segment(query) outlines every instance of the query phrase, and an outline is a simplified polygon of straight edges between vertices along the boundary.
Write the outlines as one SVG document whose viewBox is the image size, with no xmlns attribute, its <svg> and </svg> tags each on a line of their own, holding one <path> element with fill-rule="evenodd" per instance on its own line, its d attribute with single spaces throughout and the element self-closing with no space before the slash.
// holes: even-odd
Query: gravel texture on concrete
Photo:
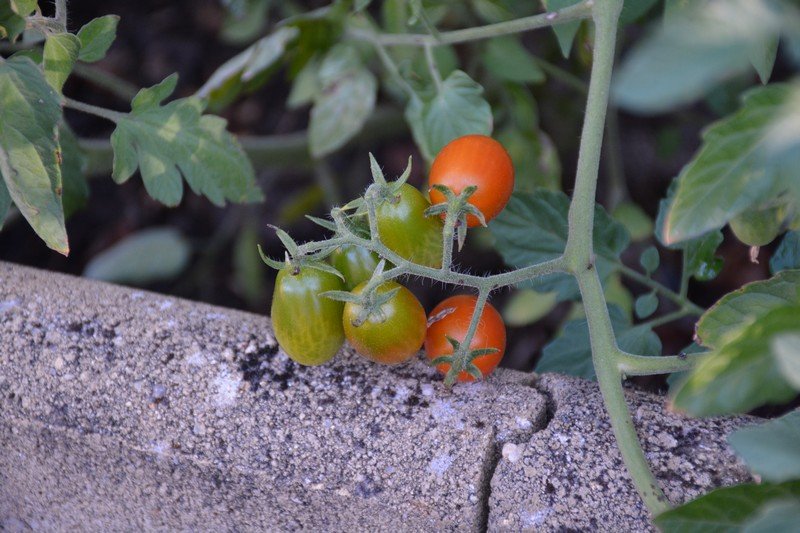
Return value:
<svg viewBox="0 0 800 533">
<path fill-rule="evenodd" d="M 617 447 L 597 384 L 576 378 L 556 375 L 543 375 L 535 386 L 550 397 L 551 420 L 545 429 L 534 434 L 527 444 L 506 443 L 491 484 L 489 531 L 653 531 L 648 514 L 631 481 Z M 749 473 L 726 444 L 726 436 L 737 427 L 755 422 L 752 417 L 692 419 L 666 411 L 663 397 L 632 390 L 627 392 L 628 405 L 647 457 L 668 499 L 675 504 L 687 501 L 713 488 L 751 481 Z"/>
<path fill-rule="evenodd" d="M 95 531 L 140 530 L 323 530 L 390 531 L 478 530 L 486 528 L 490 482 L 496 459 L 504 445 L 525 443 L 546 421 L 546 399 L 531 387 L 529 376 L 504 371 L 483 383 L 446 390 L 422 361 L 391 368 L 368 363 L 344 349 L 331 364 L 316 368 L 300 367 L 288 359 L 275 343 L 268 318 L 101 283 L 0 263 L 0 530 Z"/>
</svg>

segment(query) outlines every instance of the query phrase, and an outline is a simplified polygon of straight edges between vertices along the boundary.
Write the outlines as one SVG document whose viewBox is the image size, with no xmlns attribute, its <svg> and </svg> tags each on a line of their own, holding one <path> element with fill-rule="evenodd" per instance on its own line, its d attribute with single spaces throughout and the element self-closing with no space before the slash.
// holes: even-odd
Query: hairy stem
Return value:
<svg viewBox="0 0 800 533">
<path fill-rule="evenodd" d="M 64 102 L 65 106 L 72 109 L 104 118 L 115 123 L 126 116 L 126 114 L 74 100 L 64 96 Z"/>
<path fill-rule="evenodd" d="M 618 16 L 623 4 L 623 0 L 607 0 L 593 4 L 595 35 L 592 70 L 578 160 L 575 189 L 568 216 L 569 234 L 564 256 L 568 267 L 576 275 L 583 301 L 589 330 L 593 361 L 599 385 L 621 455 L 640 495 L 650 511 L 655 515 L 667 509 L 669 505 L 650 469 L 641 447 L 626 404 L 622 386 L 618 359 L 620 352 L 616 342 L 601 283 L 594 264 L 592 233 L 597 182 L 616 42 Z"/>
<path fill-rule="evenodd" d="M 372 31 L 359 28 L 351 28 L 347 30 L 347 37 L 354 40 L 364 40 L 379 43 L 386 46 L 434 46 L 448 44 L 455 44 L 522 32 L 556 25 L 590 17 L 593 0 L 587 0 L 560 10 L 478 27 L 442 32 L 437 35 L 421 34 L 378 34 Z"/>
<path fill-rule="evenodd" d="M 115 75 L 92 66 L 80 62 L 76 62 L 73 68 L 73 74 L 88 81 L 99 87 L 107 90 L 121 99 L 129 102 L 135 97 L 138 92 L 139 88 Z"/>
<path fill-rule="evenodd" d="M 445 384 L 449 386 L 454 383 L 461 371 L 465 370 L 469 363 L 470 351 L 470 345 L 478 326 L 484 308 L 491 290 L 490 288 L 483 287 L 479 291 L 468 329 L 463 339 L 457 339 L 460 343 L 460 350 L 445 379 Z"/>
<path fill-rule="evenodd" d="M 645 356 L 630 354 L 626 352 L 619 350 L 616 355 L 618 370 L 626 376 L 634 376 L 664 374 L 689 370 L 693 368 L 699 361 L 707 355 L 705 353 L 670 356 Z"/>
</svg>

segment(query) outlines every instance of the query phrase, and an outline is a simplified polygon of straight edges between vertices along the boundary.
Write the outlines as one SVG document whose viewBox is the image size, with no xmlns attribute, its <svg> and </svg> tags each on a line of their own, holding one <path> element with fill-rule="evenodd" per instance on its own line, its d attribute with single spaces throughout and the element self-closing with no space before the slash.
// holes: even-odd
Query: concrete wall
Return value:
<svg viewBox="0 0 800 533">
<path fill-rule="evenodd" d="M 279 350 L 265 317 L 36 270 L 0 263 L 0 529 L 27 531 L 191 530 L 236 531 L 258 530 L 403 531 L 647 528 L 647 515 L 621 466 L 594 384 L 553 375 L 539 381 L 532 375 L 503 370 L 485 382 L 446 390 L 434 373 L 420 361 L 390 368 L 367 363 L 345 349 L 328 365 L 311 369 L 296 365 Z M 661 398 L 632 392 L 632 404 L 649 453 L 674 500 L 719 485 L 737 482 L 748 476 L 725 447 L 724 434 L 747 420 L 687 421 L 663 413 Z"/>
</svg>

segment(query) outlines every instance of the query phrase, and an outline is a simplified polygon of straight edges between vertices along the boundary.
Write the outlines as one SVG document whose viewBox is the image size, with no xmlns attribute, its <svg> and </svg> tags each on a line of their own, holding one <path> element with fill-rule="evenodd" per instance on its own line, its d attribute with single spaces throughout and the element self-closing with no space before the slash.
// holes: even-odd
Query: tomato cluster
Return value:
<svg viewBox="0 0 800 533">
<path fill-rule="evenodd" d="M 276 338 L 290 358 L 304 365 L 318 365 L 330 360 L 347 340 L 357 353 L 377 363 L 398 364 L 413 358 L 424 344 L 426 355 L 444 375 L 450 370 L 453 355 L 467 336 L 477 303 L 475 296 L 461 295 L 448 298 L 434 308 L 429 316 L 413 293 L 395 281 L 384 281 L 380 277 L 387 264 L 367 245 L 345 244 L 328 251 L 326 264 L 321 263 L 323 256 L 289 258 L 278 274 L 271 312 Z M 458 209 L 459 223 L 471 227 L 481 223 L 479 210 L 485 221 L 491 220 L 504 208 L 513 190 L 514 172 L 510 156 L 497 141 L 483 135 L 468 135 L 454 140 L 441 150 L 431 166 L 429 195 L 434 203 L 447 205 L 447 210 Z M 435 269 L 442 268 L 444 219 L 442 206 L 430 211 L 431 203 L 422 192 L 402 180 L 386 184 L 381 175 L 373 211 L 361 209 L 353 218 L 371 213 L 380 242 L 393 253 L 395 262 L 404 260 Z M 480 313 L 470 344 L 458 352 L 468 351 L 469 359 L 457 377 L 458 381 L 472 381 L 476 377 L 489 375 L 498 365 L 505 351 L 506 333 L 502 318 L 492 305 L 487 302 Z M 473 206 L 466 210 L 464 200 Z"/>
</svg>

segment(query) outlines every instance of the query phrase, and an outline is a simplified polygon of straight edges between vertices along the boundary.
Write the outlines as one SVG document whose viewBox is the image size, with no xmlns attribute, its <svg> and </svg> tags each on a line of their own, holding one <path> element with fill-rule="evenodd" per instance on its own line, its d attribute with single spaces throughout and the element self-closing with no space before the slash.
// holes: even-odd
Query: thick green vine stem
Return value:
<svg viewBox="0 0 800 533">
<path fill-rule="evenodd" d="M 602 0 L 594 4 L 592 17 L 595 25 L 595 37 L 591 77 L 579 152 L 575 188 L 568 216 L 569 228 L 568 240 L 564 255 L 567 267 L 576 276 L 583 301 L 589 329 L 593 360 L 598 381 L 622 457 L 640 495 L 650 511 L 656 515 L 668 509 L 669 504 L 650 469 L 638 439 L 623 393 L 621 368 L 625 360 L 616 342 L 602 287 L 594 265 L 593 239 L 594 208 L 599 165 L 617 35 L 618 20 L 624 0 Z M 667 361 L 659 360 L 659 366 L 669 366 Z"/>
</svg>

